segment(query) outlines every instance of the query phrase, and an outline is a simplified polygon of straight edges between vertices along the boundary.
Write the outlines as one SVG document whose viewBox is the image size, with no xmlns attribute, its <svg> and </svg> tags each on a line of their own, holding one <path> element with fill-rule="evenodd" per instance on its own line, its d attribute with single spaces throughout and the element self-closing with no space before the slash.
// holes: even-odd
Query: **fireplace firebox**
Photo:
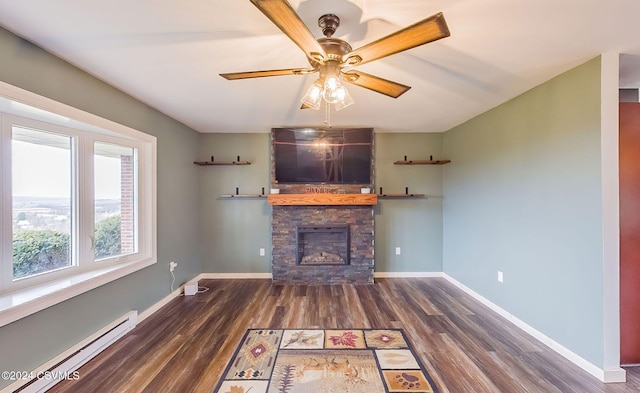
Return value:
<svg viewBox="0 0 640 393">
<path fill-rule="evenodd" d="M 350 257 L 350 247 L 349 224 L 336 224 L 334 225 L 325 225 L 297 226 L 297 238 L 296 245 L 298 265 L 349 265 Z"/>
</svg>

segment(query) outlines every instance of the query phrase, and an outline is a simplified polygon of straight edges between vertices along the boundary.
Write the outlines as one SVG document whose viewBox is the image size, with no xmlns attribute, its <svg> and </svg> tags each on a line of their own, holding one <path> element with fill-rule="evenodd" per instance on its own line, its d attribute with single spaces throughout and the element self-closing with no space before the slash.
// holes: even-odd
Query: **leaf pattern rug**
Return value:
<svg viewBox="0 0 640 393">
<path fill-rule="evenodd" d="M 337 330 L 319 329 L 248 329 L 213 393 L 385 393 L 405 392 L 438 393 L 437 388 L 417 357 L 401 329 L 343 329 Z"/>
</svg>

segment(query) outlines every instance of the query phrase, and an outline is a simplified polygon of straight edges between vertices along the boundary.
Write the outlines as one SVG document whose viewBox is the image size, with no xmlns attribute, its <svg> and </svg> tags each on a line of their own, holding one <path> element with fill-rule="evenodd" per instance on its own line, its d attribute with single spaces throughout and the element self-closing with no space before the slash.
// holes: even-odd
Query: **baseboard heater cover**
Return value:
<svg viewBox="0 0 640 393">
<path fill-rule="evenodd" d="M 28 381 L 24 381 L 19 387 L 10 386 L 8 391 L 15 391 L 19 389 L 20 393 L 38 393 L 45 392 L 63 379 L 73 379 L 77 374 L 73 373 L 79 368 L 134 328 L 137 323 L 138 311 L 131 311 L 70 349 L 72 353 L 66 357 L 62 353 L 63 359 L 56 358 L 37 369 L 33 371 L 33 376 L 45 376 Z"/>
</svg>

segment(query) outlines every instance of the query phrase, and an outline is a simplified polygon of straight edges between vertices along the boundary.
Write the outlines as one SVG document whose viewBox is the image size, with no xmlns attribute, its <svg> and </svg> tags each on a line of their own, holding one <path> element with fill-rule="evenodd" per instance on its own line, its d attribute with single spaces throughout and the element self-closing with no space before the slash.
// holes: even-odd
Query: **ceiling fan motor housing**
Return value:
<svg viewBox="0 0 640 393">
<path fill-rule="evenodd" d="M 326 56 L 322 58 L 316 58 L 310 57 L 308 58 L 311 65 L 316 69 L 320 68 L 324 64 L 329 61 L 332 61 L 342 63 L 343 56 L 351 52 L 352 50 L 351 46 L 346 41 L 336 38 L 321 38 L 317 40 L 323 49 Z"/>
</svg>

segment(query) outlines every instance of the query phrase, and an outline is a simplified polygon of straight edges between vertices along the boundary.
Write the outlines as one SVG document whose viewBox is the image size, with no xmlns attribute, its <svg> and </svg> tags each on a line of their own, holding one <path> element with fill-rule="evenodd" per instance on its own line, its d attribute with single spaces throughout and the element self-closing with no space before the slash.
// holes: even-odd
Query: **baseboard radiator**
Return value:
<svg viewBox="0 0 640 393">
<path fill-rule="evenodd" d="M 130 331 L 136 326 L 138 314 L 137 311 L 132 311 L 109 324 L 92 335 L 55 358 L 33 371 L 34 379 L 26 381 L 20 381 L 20 386 L 10 385 L 7 390 L 3 389 L 1 393 L 8 392 L 33 393 L 38 393 L 45 392 L 59 382 L 66 379 L 78 379 L 82 376 L 74 372 L 79 368 Z"/>
</svg>

